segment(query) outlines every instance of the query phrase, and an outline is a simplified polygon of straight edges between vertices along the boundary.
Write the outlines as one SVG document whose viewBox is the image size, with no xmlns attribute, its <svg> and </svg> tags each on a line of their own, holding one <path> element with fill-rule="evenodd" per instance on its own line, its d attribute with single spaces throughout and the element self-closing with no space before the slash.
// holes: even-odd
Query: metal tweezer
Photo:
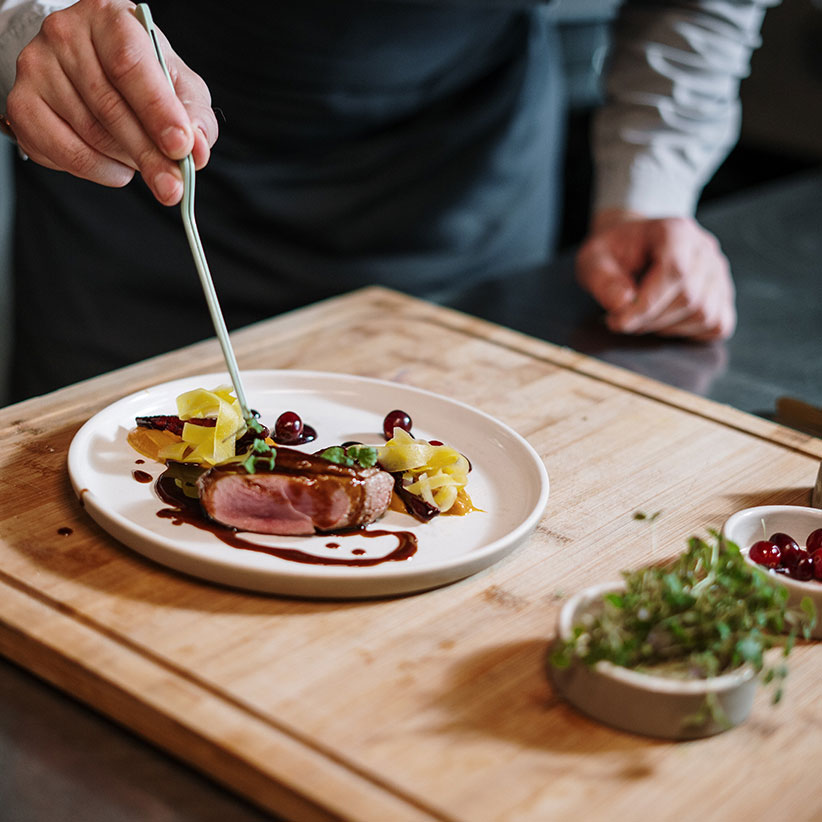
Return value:
<svg viewBox="0 0 822 822">
<path fill-rule="evenodd" d="M 248 407 L 236 360 L 214 286 L 197 227 L 194 213 L 195 171 L 193 158 L 190 154 L 180 161 L 180 167 L 182 172 L 184 191 L 181 203 L 181 210 L 187 238 L 208 306 L 214 328 L 219 341 L 241 411 L 246 424 L 253 428 L 254 418 Z M 157 58 L 168 81 L 173 89 L 173 82 L 164 59 L 148 5 L 142 3 L 136 6 L 135 14 L 150 36 Z"/>
</svg>

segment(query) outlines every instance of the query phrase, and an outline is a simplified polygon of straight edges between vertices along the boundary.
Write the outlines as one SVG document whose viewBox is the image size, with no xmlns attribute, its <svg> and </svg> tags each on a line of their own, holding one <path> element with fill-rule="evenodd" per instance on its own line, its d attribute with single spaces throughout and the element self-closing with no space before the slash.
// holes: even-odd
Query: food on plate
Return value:
<svg viewBox="0 0 822 822">
<path fill-rule="evenodd" d="M 426 521 L 439 514 L 465 514 L 476 509 L 467 494 L 466 487 L 471 466 L 469 460 L 455 449 L 440 442 L 415 438 L 403 428 L 395 427 L 391 438 L 376 451 L 379 466 L 395 477 L 395 489 L 407 511 L 419 519 Z"/>
<path fill-rule="evenodd" d="M 369 524 L 383 515 L 390 504 L 394 483 L 390 474 L 375 467 L 361 468 L 338 464 L 320 456 L 307 454 L 285 447 L 276 448 L 276 462 L 273 470 L 248 473 L 244 468 L 228 465 L 214 467 L 202 474 L 197 482 L 201 506 L 213 520 L 240 530 L 266 534 L 301 535 L 355 528 Z"/>
<path fill-rule="evenodd" d="M 406 412 L 400 409 L 395 409 L 384 416 L 383 424 L 383 435 L 385 440 L 389 440 L 393 437 L 393 433 L 396 428 L 399 428 L 410 434 L 412 430 L 412 419 Z"/>
<path fill-rule="evenodd" d="M 157 492 L 168 501 L 170 482 L 184 498 L 198 503 L 205 516 L 216 522 L 238 530 L 267 534 L 304 535 L 361 528 L 380 519 L 389 507 L 407 512 L 424 522 L 439 514 L 464 514 L 475 509 L 465 489 L 471 465 L 462 454 L 438 441 L 416 440 L 410 433 L 411 417 L 399 408 L 386 415 L 382 425 L 395 424 L 391 438 L 381 448 L 350 441 L 309 455 L 283 444 L 303 444 L 315 439 L 318 434 L 293 411 L 282 412 L 270 432 L 254 419 L 247 424 L 229 385 L 210 390 L 198 388 L 177 397 L 177 415 L 141 416 L 127 438 L 137 452 L 168 465 Z"/>
<path fill-rule="evenodd" d="M 780 695 L 779 685 L 786 672 L 784 665 L 768 665 L 763 657 L 767 650 L 778 645 L 787 656 L 797 635 L 809 636 L 816 619 L 812 602 L 806 598 L 798 610 L 788 606 L 788 592 L 744 559 L 738 547 L 714 534 L 712 543 L 693 537 L 686 552 L 666 565 L 655 565 L 624 573 L 625 590 L 605 596 L 600 609 L 576 625 L 573 635 L 554 649 L 551 662 L 562 669 L 576 660 L 592 665 L 602 660 L 640 672 L 677 678 L 704 679 L 727 673 L 749 664 L 765 681 L 776 683 L 775 701 Z"/>
<path fill-rule="evenodd" d="M 822 527 L 810 533 L 806 538 L 803 546 L 792 536 L 783 532 L 776 532 L 767 539 L 759 540 L 750 546 L 748 554 L 752 561 L 776 574 L 785 575 L 799 581 L 809 581 L 814 580 L 822 582 Z"/>
<path fill-rule="evenodd" d="M 299 535 L 361 527 L 379 519 L 387 510 L 392 494 L 394 479 L 376 466 L 375 449 L 341 449 L 342 465 L 328 456 L 310 455 L 285 447 L 276 447 L 267 430 L 258 424 L 259 432 L 248 431 L 230 387 L 221 387 L 214 390 L 196 389 L 177 397 L 178 414 L 137 418 L 137 427 L 129 435 L 129 442 L 142 454 L 168 464 L 167 474 L 186 497 L 199 500 L 204 514 L 218 523 L 240 530 L 266 534 Z M 278 418 L 274 433 L 287 434 L 288 441 L 305 442 L 317 435 L 294 412 L 285 412 Z"/>
<path fill-rule="evenodd" d="M 285 411 L 278 418 L 275 423 L 272 435 L 273 440 L 278 444 L 287 445 L 303 444 L 314 440 L 317 436 L 316 430 L 311 426 L 305 424 L 299 415 L 292 411 Z"/>
<path fill-rule="evenodd" d="M 212 391 L 200 388 L 181 394 L 177 399 L 178 415 L 174 416 L 137 417 L 137 429 L 129 437 L 130 444 L 143 454 L 159 461 L 169 460 L 211 466 L 236 456 L 237 446 L 248 431 L 238 400 L 232 396 L 230 387 L 222 386 Z M 144 433 L 147 431 L 160 431 L 161 435 Z"/>
</svg>

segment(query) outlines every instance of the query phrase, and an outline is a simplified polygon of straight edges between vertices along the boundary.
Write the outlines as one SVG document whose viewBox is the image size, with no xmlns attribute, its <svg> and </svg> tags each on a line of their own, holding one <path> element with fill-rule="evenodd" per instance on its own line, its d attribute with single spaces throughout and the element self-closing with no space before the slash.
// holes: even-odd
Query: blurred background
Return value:
<svg viewBox="0 0 822 822">
<path fill-rule="evenodd" d="M 742 85 L 743 119 L 740 142 L 703 193 L 702 204 L 822 165 L 822 0 L 787 0 L 767 13 L 763 30 L 763 45 L 754 55 L 751 74 Z M 569 86 L 569 130 L 567 176 L 574 184 L 566 186 L 565 217 L 560 250 L 571 248 L 580 241 L 586 226 L 591 172 L 588 134 L 591 112 L 600 99 L 599 77 L 607 55 L 609 22 L 618 6 L 618 0 L 556 0 L 550 11 L 560 21 Z M 13 147 L 6 140 L 0 141 L 0 406 L 7 402 L 6 384 L 8 355 L 11 342 L 10 234 L 14 197 L 11 172 Z"/>
</svg>

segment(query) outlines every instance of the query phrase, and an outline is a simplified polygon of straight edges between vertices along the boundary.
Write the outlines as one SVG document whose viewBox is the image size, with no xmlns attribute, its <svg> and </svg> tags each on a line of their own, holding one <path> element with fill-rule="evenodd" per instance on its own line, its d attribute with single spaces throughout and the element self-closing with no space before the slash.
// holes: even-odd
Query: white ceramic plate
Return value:
<svg viewBox="0 0 822 822">
<path fill-rule="evenodd" d="M 164 468 L 158 463 L 135 464 L 140 457 L 126 442 L 137 415 L 176 414 L 176 396 L 197 386 L 212 389 L 230 382 L 226 374 L 202 375 L 161 384 L 125 397 L 96 414 L 77 433 L 69 450 L 68 467 L 73 487 L 89 515 L 116 539 L 151 559 L 182 572 L 219 583 L 263 592 L 310 597 L 353 598 L 391 595 L 423 590 L 453 582 L 488 567 L 522 543 L 536 527 L 548 500 L 549 480 L 541 458 L 519 434 L 490 416 L 446 397 L 395 383 L 340 374 L 303 371 L 252 371 L 242 374 L 249 403 L 270 427 L 282 411 L 293 410 L 318 431 L 318 439 L 303 448 L 310 451 L 352 440 L 382 445 L 382 421 L 387 412 L 400 407 L 412 417 L 414 436 L 443 441 L 467 455 L 473 465 L 468 490 L 475 505 L 483 511 L 461 516 L 443 516 L 423 525 L 408 515 L 390 511 L 372 527 L 416 534 L 419 550 L 409 559 L 362 567 L 305 564 L 227 545 L 210 532 L 156 516 L 165 506 L 151 485 L 135 481 L 133 470 L 146 470 L 156 478 Z M 367 557 L 387 556 L 399 543 L 395 536 L 364 539 L 355 535 L 290 537 L 243 534 L 252 544 L 294 548 L 322 557 L 352 557 L 364 550 Z"/>
</svg>

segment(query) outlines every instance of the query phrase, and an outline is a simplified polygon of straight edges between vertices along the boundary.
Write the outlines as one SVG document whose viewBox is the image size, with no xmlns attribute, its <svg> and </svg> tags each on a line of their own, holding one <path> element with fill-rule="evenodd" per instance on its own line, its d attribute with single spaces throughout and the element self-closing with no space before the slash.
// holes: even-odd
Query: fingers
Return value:
<svg viewBox="0 0 822 822">
<path fill-rule="evenodd" d="M 609 327 L 624 333 L 656 333 L 668 336 L 684 336 L 702 339 L 714 339 L 730 336 L 735 326 L 734 293 L 728 264 L 715 239 L 691 220 L 666 220 L 654 227 L 662 231 L 652 235 L 653 262 L 641 282 L 635 302 L 626 309 L 609 317 Z"/>
<path fill-rule="evenodd" d="M 158 200 L 167 205 L 177 203 L 182 195 L 182 176 L 176 162 L 190 152 L 194 142 L 193 130 L 185 109 L 169 84 L 156 57 L 152 44 L 139 22 L 130 14 L 119 14 L 109 21 L 92 18 L 91 39 L 65 55 L 62 67 L 74 81 L 80 94 L 94 116 L 129 156 Z"/>
<path fill-rule="evenodd" d="M 125 151 L 94 116 L 82 100 L 74 86 L 58 66 L 54 64 L 40 67 L 39 80 L 42 91 L 41 96 L 32 95 L 24 117 L 18 118 L 26 134 L 32 125 L 36 125 L 36 134 L 32 136 L 32 144 L 38 144 L 56 160 L 63 156 L 62 162 L 69 163 L 71 157 L 77 155 L 77 148 L 73 144 L 77 138 L 104 156 L 114 160 L 123 165 L 134 167 L 134 163 Z M 69 145 L 54 141 L 51 131 L 54 126 L 50 124 L 49 114 L 58 117 L 74 131 Z M 34 147 L 29 155 L 33 157 Z M 106 175 L 105 168 L 100 173 Z"/>
<path fill-rule="evenodd" d="M 185 108 L 170 85 L 155 54 L 153 44 L 140 23 L 133 14 L 120 12 L 112 15 L 96 15 L 91 17 L 91 38 L 83 53 L 76 54 L 71 76 L 83 81 L 82 96 L 105 113 L 103 123 L 115 133 L 118 128 L 137 148 L 143 135 L 147 135 L 150 143 L 167 158 L 178 160 L 190 153 L 194 140 L 193 128 Z M 91 64 L 94 55 L 102 72 L 94 74 L 93 80 L 78 74 L 78 57 L 86 65 Z"/>
<path fill-rule="evenodd" d="M 79 138 L 75 130 L 56 113 L 51 110 L 43 103 L 39 103 L 32 111 L 31 120 L 42 125 L 42 133 L 36 145 L 27 143 L 24 150 L 32 160 L 55 170 L 62 170 L 71 167 L 75 176 L 112 187 L 122 187 L 129 183 L 134 175 L 134 169 L 125 163 L 113 159 Z"/>
<path fill-rule="evenodd" d="M 714 237 L 692 220 L 679 218 L 660 220 L 635 220 L 619 225 L 614 225 L 599 233 L 596 243 L 588 244 L 598 252 L 587 259 L 583 254 L 579 270 L 580 282 L 599 300 L 607 312 L 606 323 L 615 332 L 635 334 L 655 333 L 667 336 L 681 336 L 704 340 L 728 338 L 733 332 L 736 322 L 733 285 L 728 264 Z M 618 282 L 621 276 L 636 284 L 633 299 L 627 302 L 609 301 L 607 291 L 611 283 Z"/>
<path fill-rule="evenodd" d="M 737 319 L 732 285 L 727 289 L 722 286 L 723 279 L 707 279 L 708 289 L 694 311 L 677 321 L 673 321 L 657 332 L 662 335 L 685 337 L 706 341 L 728 339 L 734 332 Z M 730 283 L 730 273 L 726 281 Z"/>
<path fill-rule="evenodd" d="M 126 0 L 81 0 L 65 10 L 48 16 L 38 34 L 20 55 L 16 83 L 8 99 L 7 112 L 16 129 L 21 147 L 36 161 L 106 185 L 123 185 L 133 175 L 129 169 L 137 169 L 159 202 L 170 205 L 178 202 L 182 194 L 182 178 L 177 161 L 191 152 L 199 169 L 208 162 L 211 147 L 218 136 L 207 85 L 178 58 L 158 31 L 175 88 L 170 85 L 155 54 L 151 40 L 133 13 L 134 4 Z"/>
<path fill-rule="evenodd" d="M 636 298 L 636 286 L 625 265 L 617 258 L 617 254 L 605 242 L 595 239 L 583 245 L 576 259 L 576 272 L 578 282 L 609 312 L 618 312 L 628 307 Z"/>
<path fill-rule="evenodd" d="M 180 70 L 173 74 L 176 93 L 187 112 L 193 129 L 194 141 L 192 151 L 195 167 L 199 170 L 207 164 L 211 148 L 217 140 L 219 132 L 218 123 L 211 102 L 211 96 L 207 86 L 200 76 L 180 64 Z M 162 43 L 168 44 L 163 35 L 159 32 Z M 168 46 L 168 53 L 173 53 Z"/>
<path fill-rule="evenodd" d="M 645 272 L 635 272 L 635 276 L 641 278 L 636 297 L 632 304 L 617 312 L 612 312 L 608 318 L 609 328 L 624 333 L 647 333 L 661 331 L 689 317 L 697 311 L 702 303 L 705 281 L 709 274 L 705 264 L 704 255 L 700 254 L 700 245 L 688 237 L 684 226 L 673 222 L 666 230 L 651 234 L 649 240 L 650 264 Z"/>
<path fill-rule="evenodd" d="M 40 77 L 41 84 L 48 88 L 49 94 L 26 96 L 24 88 L 15 85 L 6 102 L 10 118 L 15 125 L 16 138 L 20 146 L 32 160 L 52 169 L 69 170 L 76 176 L 113 187 L 125 186 L 134 176 L 133 164 L 124 152 L 116 150 L 114 143 L 80 100 L 71 84 L 61 81 L 62 75 L 58 72 L 50 72 L 43 68 Z M 56 101 L 56 109 L 48 103 L 47 99 Z"/>
</svg>

